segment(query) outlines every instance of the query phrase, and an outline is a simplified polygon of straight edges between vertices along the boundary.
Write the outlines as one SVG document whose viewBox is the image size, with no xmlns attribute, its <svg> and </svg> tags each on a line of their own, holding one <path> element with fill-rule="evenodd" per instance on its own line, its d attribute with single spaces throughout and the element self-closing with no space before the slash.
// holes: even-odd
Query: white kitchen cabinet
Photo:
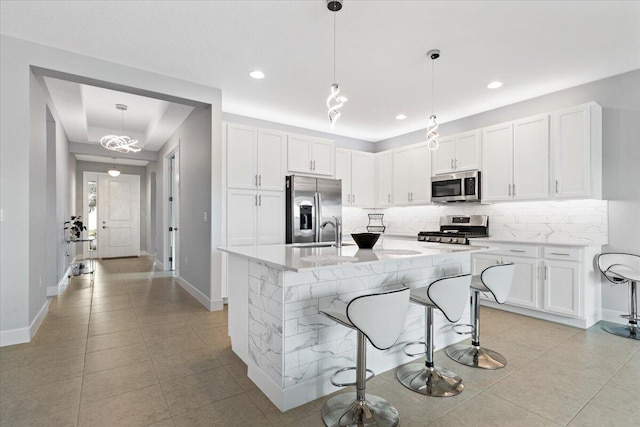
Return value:
<svg viewBox="0 0 640 427">
<path fill-rule="evenodd" d="M 540 115 L 486 128 L 483 131 L 483 162 L 484 168 L 482 178 L 483 201 L 522 200 L 543 199 L 548 198 L 548 173 L 549 121 L 547 115 Z"/>
<path fill-rule="evenodd" d="M 392 183 L 393 159 L 393 155 L 392 151 L 386 151 L 384 152 L 376 153 L 375 178 L 376 200 L 376 206 L 381 207 L 391 206 L 392 202 L 392 192 L 393 188 Z"/>
<path fill-rule="evenodd" d="M 335 172 L 335 166 L 334 162 L 335 156 L 335 146 L 332 141 L 300 135 L 289 134 L 287 148 L 287 167 L 289 172 L 294 173 L 301 173 L 314 175 L 333 176 Z"/>
<path fill-rule="evenodd" d="M 232 246 L 240 245 L 271 244 L 284 243 L 285 235 L 284 228 L 285 224 L 284 217 L 285 200 L 284 192 L 278 191 L 258 191 L 229 189 L 227 193 L 227 245 Z"/>
<path fill-rule="evenodd" d="M 413 205 L 426 204 L 430 203 L 431 191 L 431 152 L 425 143 L 422 143 L 400 148 L 393 151 L 393 191 L 392 198 L 395 205 Z"/>
<path fill-rule="evenodd" d="M 511 199 L 511 188 L 513 176 L 513 127 L 511 123 L 506 123 L 488 127 L 483 129 L 483 143 L 482 162 L 483 166 L 482 175 L 482 201 L 499 201 Z"/>
<path fill-rule="evenodd" d="M 498 263 L 513 262 L 516 267 L 510 292 L 505 305 L 499 305 L 490 298 L 485 298 L 483 304 L 502 309 L 583 328 L 588 328 L 602 318 L 600 303 L 601 299 L 601 288 L 600 273 L 595 270 L 593 259 L 602 251 L 600 246 L 581 247 L 558 245 L 553 246 L 530 244 L 519 244 L 485 241 L 481 239 L 473 239 L 472 245 L 490 246 L 495 249 L 488 253 L 473 254 L 472 259 L 472 274 L 479 274 L 488 266 Z"/>
<path fill-rule="evenodd" d="M 553 198 L 601 198 L 602 194 L 602 108 L 597 104 L 592 102 L 587 104 L 552 113 L 551 119 L 551 193 Z"/>
<path fill-rule="evenodd" d="M 375 169 L 375 154 L 345 149 L 336 149 L 336 168 L 335 179 L 342 179 L 342 198 L 343 206 L 353 206 L 370 207 L 374 205 L 375 183 L 374 177 Z"/>
<path fill-rule="evenodd" d="M 439 139 L 439 148 L 432 153 L 432 161 L 433 175 L 480 169 L 480 160 L 481 134 L 479 130 L 471 131 Z"/>
<path fill-rule="evenodd" d="M 231 123 L 226 123 L 226 170 L 227 188 L 245 189 L 284 190 L 284 184 L 285 134 L 280 132 L 260 129 Z"/>
</svg>

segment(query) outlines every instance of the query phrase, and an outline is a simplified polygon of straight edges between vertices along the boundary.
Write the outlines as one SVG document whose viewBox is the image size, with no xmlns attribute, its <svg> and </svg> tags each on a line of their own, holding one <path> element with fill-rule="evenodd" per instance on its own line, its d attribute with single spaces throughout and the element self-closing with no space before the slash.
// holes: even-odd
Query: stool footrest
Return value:
<svg viewBox="0 0 640 427">
<path fill-rule="evenodd" d="M 426 346 L 426 343 L 423 341 L 412 341 L 414 342 L 409 342 L 404 345 L 403 347 L 403 351 L 406 355 L 410 357 L 414 357 L 424 355 L 426 354 L 426 351 L 415 353 L 411 353 L 407 351 L 407 347 L 414 345 L 419 345 Z"/>
<path fill-rule="evenodd" d="M 631 320 L 640 321 L 640 317 L 633 317 L 632 315 L 628 314 L 626 315 L 620 315 L 620 317 L 626 319 Z"/>
<path fill-rule="evenodd" d="M 334 378 L 341 373 L 347 371 L 351 370 L 355 370 L 358 368 L 354 366 L 355 367 L 348 367 L 342 368 L 334 372 L 331 376 L 330 381 L 334 386 L 338 387 L 355 386 L 357 382 L 344 383 L 340 383 L 336 382 Z M 366 373 L 371 374 L 365 378 L 365 382 L 369 381 L 371 378 L 375 377 L 375 373 L 370 369 L 365 369 Z"/>
<path fill-rule="evenodd" d="M 473 325 L 471 324 L 454 324 L 452 328 L 455 333 L 460 335 L 464 335 L 473 334 L 475 329 Z"/>
</svg>

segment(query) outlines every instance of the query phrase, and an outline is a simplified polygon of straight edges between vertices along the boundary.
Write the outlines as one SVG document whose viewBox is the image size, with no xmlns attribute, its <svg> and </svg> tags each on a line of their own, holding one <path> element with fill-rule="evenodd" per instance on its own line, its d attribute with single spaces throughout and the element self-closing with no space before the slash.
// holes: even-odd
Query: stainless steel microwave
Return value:
<svg viewBox="0 0 640 427">
<path fill-rule="evenodd" d="M 431 199 L 433 203 L 462 202 L 479 202 L 481 199 L 481 172 L 476 170 L 464 172 L 438 175 L 431 178 Z"/>
</svg>

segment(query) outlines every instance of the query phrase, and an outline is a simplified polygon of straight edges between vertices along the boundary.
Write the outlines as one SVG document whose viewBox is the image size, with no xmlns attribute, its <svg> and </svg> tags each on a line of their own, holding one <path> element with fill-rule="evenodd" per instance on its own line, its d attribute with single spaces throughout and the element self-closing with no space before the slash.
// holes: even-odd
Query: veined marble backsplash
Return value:
<svg viewBox="0 0 640 427">
<path fill-rule="evenodd" d="M 608 219 L 607 200 L 568 200 L 566 201 L 543 201 L 500 203 L 494 204 L 460 203 L 448 205 L 439 205 L 394 207 L 383 209 L 367 209 L 348 207 L 343 208 L 343 234 L 365 232 L 369 213 L 384 213 L 384 223 L 387 227 L 385 234 L 416 236 L 419 231 L 433 231 L 439 229 L 439 218 L 444 215 L 489 215 L 489 233 L 492 238 L 507 240 L 576 244 L 606 244 L 608 240 Z"/>
</svg>

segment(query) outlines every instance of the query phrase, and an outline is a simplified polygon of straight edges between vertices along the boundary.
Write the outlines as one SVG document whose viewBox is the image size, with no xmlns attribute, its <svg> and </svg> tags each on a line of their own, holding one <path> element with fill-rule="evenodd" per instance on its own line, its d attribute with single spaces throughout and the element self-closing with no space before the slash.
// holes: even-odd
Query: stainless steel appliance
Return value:
<svg viewBox="0 0 640 427">
<path fill-rule="evenodd" d="M 481 172 L 476 170 L 472 171 L 438 175 L 431 178 L 431 200 L 435 203 L 458 202 L 477 202 L 481 200 Z"/>
<path fill-rule="evenodd" d="M 489 225 L 489 218 L 485 215 L 475 215 L 465 216 L 461 215 L 455 216 L 442 216 L 440 220 L 440 231 L 421 231 L 418 235 L 418 241 L 433 242 L 453 244 L 462 244 L 469 245 L 469 238 L 480 237 L 488 237 Z"/>
<path fill-rule="evenodd" d="M 336 242 L 336 232 L 335 227 L 329 226 L 322 228 L 321 225 L 327 221 L 334 222 L 335 216 L 341 223 L 342 219 L 342 180 L 315 178 L 292 175 L 286 177 L 286 243 Z"/>
</svg>

